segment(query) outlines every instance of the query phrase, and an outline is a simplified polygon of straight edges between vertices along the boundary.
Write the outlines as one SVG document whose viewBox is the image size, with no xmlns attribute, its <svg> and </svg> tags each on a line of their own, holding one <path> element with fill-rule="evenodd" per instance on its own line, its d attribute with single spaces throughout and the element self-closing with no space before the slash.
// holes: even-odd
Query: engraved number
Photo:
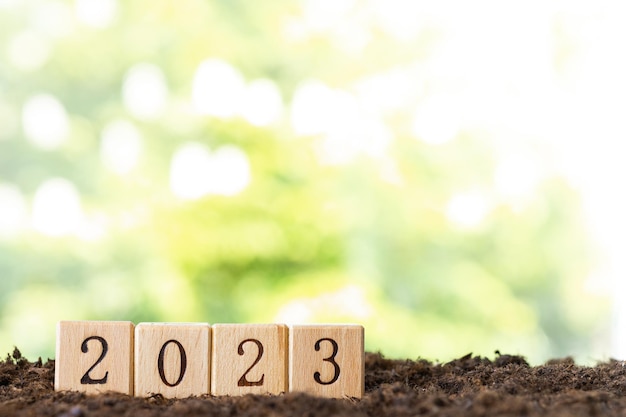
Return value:
<svg viewBox="0 0 626 417">
<path fill-rule="evenodd" d="M 105 357 L 108 351 L 108 345 L 107 341 L 103 338 L 99 336 L 90 336 L 83 341 L 81 346 L 81 350 L 84 354 L 88 352 L 88 342 L 91 340 L 96 340 L 100 342 L 102 346 L 102 351 L 99 357 L 96 362 L 92 365 L 82 377 L 80 381 L 81 384 L 106 384 L 108 377 L 108 370 L 105 374 L 103 378 L 99 379 L 91 379 L 90 373 Z"/>
<path fill-rule="evenodd" d="M 335 359 L 338 352 L 338 345 L 336 341 L 330 338 L 322 338 L 317 341 L 314 346 L 316 351 L 320 351 L 321 347 L 321 342 L 326 341 L 332 345 L 333 349 L 332 354 L 328 357 L 322 360 L 332 364 L 334 368 L 334 374 L 332 378 L 328 381 L 322 381 L 320 372 L 315 371 L 314 376 L 314 380 L 318 383 L 322 385 L 328 385 L 332 384 L 338 380 L 340 373 L 340 368 Z"/>
<path fill-rule="evenodd" d="M 246 386 L 262 386 L 264 382 L 264 373 L 258 381 L 248 381 L 247 375 L 250 371 L 260 360 L 263 354 L 264 350 L 262 343 L 256 339 L 245 339 L 239 344 L 238 349 L 238 354 L 242 356 L 244 355 L 243 345 L 248 342 L 251 342 L 257 345 L 258 352 L 257 356 L 255 360 L 252 364 L 245 372 L 238 381 L 237 385 L 241 387 Z"/>
<path fill-rule="evenodd" d="M 183 347 L 179 341 L 171 339 L 164 343 L 160 350 L 158 358 L 158 368 L 159 374 L 161 379 L 164 384 L 170 387 L 176 386 L 180 384 L 183 378 L 186 371 L 187 364 L 187 360 L 186 353 Z M 164 364 L 165 348 L 171 343 L 176 344 L 178 348 L 180 356 L 180 370 L 178 379 L 174 383 L 170 383 L 165 376 Z"/>
</svg>

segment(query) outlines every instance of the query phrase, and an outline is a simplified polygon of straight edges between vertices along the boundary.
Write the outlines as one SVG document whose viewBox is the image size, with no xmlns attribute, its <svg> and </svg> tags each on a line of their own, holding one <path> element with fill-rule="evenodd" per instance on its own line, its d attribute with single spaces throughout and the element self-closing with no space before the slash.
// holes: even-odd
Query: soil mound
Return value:
<svg viewBox="0 0 626 417">
<path fill-rule="evenodd" d="M 576 365 L 572 359 L 553 360 L 541 366 L 531 367 L 521 356 L 501 355 L 497 352 L 494 360 L 470 355 L 443 364 L 436 364 L 423 360 L 392 360 L 375 353 L 366 353 L 365 395 L 361 400 L 316 398 L 302 393 L 291 393 L 275 396 L 216 397 L 206 396 L 174 400 L 155 396 L 147 398 L 136 398 L 114 393 L 89 396 L 75 392 L 55 392 L 53 388 L 54 372 L 54 360 L 29 362 L 17 349 L 0 364 L 0 416 L 52 416 L 65 417 L 130 416 L 272 416 L 417 416 L 613 416 L 624 415 L 626 408 L 626 367 L 622 361 L 611 361 L 590 367 Z"/>
</svg>

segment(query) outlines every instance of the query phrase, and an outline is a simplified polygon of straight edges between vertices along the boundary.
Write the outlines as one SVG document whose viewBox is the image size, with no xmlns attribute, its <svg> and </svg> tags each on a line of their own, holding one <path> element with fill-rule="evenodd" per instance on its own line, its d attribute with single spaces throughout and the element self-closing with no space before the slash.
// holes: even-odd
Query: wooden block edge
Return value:
<svg viewBox="0 0 626 417">
<path fill-rule="evenodd" d="M 122 392 L 122 394 L 133 396 L 134 394 L 134 350 L 135 346 L 134 341 L 134 334 L 135 324 L 131 321 L 97 320 L 59 320 L 56 325 L 55 359 L 54 382 L 54 392 L 72 391 L 83 392 L 78 390 L 68 390 L 59 388 L 61 367 L 64 366 L 64 355 L 61 354 L 61 333 L 63 325 L 72 324 L 93 324 L 97 325 L 108 324 L 127 324 L 129 333 L 129 356 L 128 360 L 129 366 L 129 378 L 127 392 Z M 88 395 L 98 395 L 94 392 L 84 392 Z"/>
</svg>

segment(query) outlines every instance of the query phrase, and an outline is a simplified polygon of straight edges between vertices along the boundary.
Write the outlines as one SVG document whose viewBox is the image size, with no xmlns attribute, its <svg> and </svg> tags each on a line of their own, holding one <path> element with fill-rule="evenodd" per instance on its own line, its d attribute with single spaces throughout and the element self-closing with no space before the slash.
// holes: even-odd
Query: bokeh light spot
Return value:
<svg viewBox="0 0 626 417">
<path fill-rule="evenodd" d="M 62 38 L 72 34 L 75 29 L 76 23 L 74 19 L 73 13 L 70 5 L 63 1 L 48 0 L 43 3 L 39 3 L 36 9 L 32 11 L 31 19 L 31 23 L 37 32 L 52 38 Z"/>
<path fill-rule="evenodd" d="M 172 191 L 177 197 L 187 200 L 192 200 L 197 199 L 207 194 L 209 189 L 208 182 L 211 174 L 210 170 L 211 158 L 209 149 L 204 145 L 197 143 L 188 143 L 179 148 L 175 153 L 172 159 L 170 171 L 170 187 Z"/>
<path fill-rule="evenodd" d="M 115 19 L 117 11 L 117 0 L 76 0 L 75 5 L 75 11 L 77 19 L 83 24 L 91 27 L 100 29 L 108 27 Z"/>
<path fill-rule="evenodd" d="M 78 231 L 84 220 L 80 196 L 74 185 L 69 181 L 63 178 L 53 178 L 45 181 L 38 187 L 33 198 L 32 215 L 32 226 L 34 230 L 44 235 L 52 237 L 60 237 L 70 235 Z"/>
<path fill-rule="evenodd" d="M 18 235 L 24 228 L 27 215 L 27 205 L 24 196 L 18 188 L 12 185 L 4 184 L 0 184 L 0 239 L 9 239 Z"/>
<path fill-rule="evenodd" d="M 355 285 L 348 285 L 333 292 L 322 293 L 316 296 L 308 298 L 297 298 L 288 302 L 279 309 L 274 319 L 275 321 L 289 324 L 296 323 L 308 323 L 314 321 L 320 317 L 326 317 L 331 311 L 338 317 L 350 317 L 356 320 L 364 320 L 370 317 L 374 312 L 373 307 L 368 300 L 364 290 L 360 287 Z"/>
<path fill-rule="evenodd" d="M 240 149 L 232 145 L 225 145 L 212 152 L 206 146 L 199 143 L 188 143 L 179 148 L 173 156 L 170 173 L 170 186 L 173 193 L 181 199 L 192 200 L 211 194 L 227 196 L 233 196 L 243 191 L 248 185 L 251 179 L 250 167 L 246 154 Z"/>
<path fill-rule="evenodd" d="M 458 98 L 445 95 L 431 98 L 422 103 L 417 110 L 413 122 L 413 132 L 416 137 L 427 144 L 436 145 L 440 145 L 448 142 L 454 139 L 460 132 L 462 115 Z"/>
<path fill-rule="evenodd" d="M 466 229 L 472 229 L 481 225 L 490 211 L 490 204 L 487 197 L 483 193 L 475 191 L 470 191 L 457 194 L 453 196 L 449 201 L 446 208 L 446 218 L 454 225 Z"/>
<path fill-rule="evenodd" d="M 117 120 L 108 124 L 103 130 L 101 137 L 101 141 L 100 152 L 102 161 L 109 170 L 119 175 L 124 175 L 131 171 L 137 164 L 143 148 L 141 133 L 131 122 L 124 120 Z"/>
<path fill-rule="evenodd" d="M 62 103 L 54 96 L 47 94 L 39 94 L 28 99 L 23 107 L 22 114 L 22 123 L 25 135 L 28 140 L 36 146 L 42 149 L 49 150 L 57 148 L 67 139 L 69 131 L 69 123 L 67 113 Z"/>
<path fill-rule="evenodd" d="M 333 117 L 331 106 L 333 102 L 334 95 L 332 90 L 322 82 L 315 80 L 303 82 L 294 93 L 291 105 L 291 123 L 296 134 L 303 135 L 313 135 L 321 133 L 327 130 Z"/>
<path fill-rule="evenodd" d="M 20 128 L 20 122 L 19 111 L 8 103 L 3 102 L 0 98 L 0 120 L 2 120 L 2 127 L 0 130 L 0 141 L 10 139 L 15 137 Z"/>
<path fill-rule="evenodd" d="M 48 41 L 42 36 L 32 31 L 22 31 L 9 40 L 7 53 L 9 60 L 13 66 L 22 71 L 33 71 L 43 66 L 48 59 L 51 51 L 51 47 Z"/>
<path fill-rule="evenodd" d="M 251 180 L 251 173 L 249 161 L 245 153 L 238 147 L 231 145 L 225 145 L 216 150 L 212 158 L 213 172 L 210 190 L 208 191 L 214 194 L 226 196 L 233 196 L 239 194 L 247 187 Z"/>
<path fill-rule="evenodd" d="M 195 73 L 192 88 L 192 102 L 195 110 L 200 114 L 207 115 L 219 118 L 229 118 L 237 115 L 241 108 L 246 91 L 245 80 L 239 71 L 227 62 L 219 59 L 207 59 L 200 64 Z"/>
<path fill-rule="evenodd" d="M 257 126 L 267 126 L 279 120 L 283 110 L 283 101 L 279 90 L 277 86 L 273 81 L 265 79 L 261 79 L 252 81 L 247 87 L 241 113 L 244 118 L 251 124 Z"/>
<path fill-rule="evenodd" d="M 154 119 L 162 114 L 167 104 L 168 98 L 168 88 L 166 82 L 165 76 L 162 71 L 158 66 L 147 63 L 141 63 L 135 65 L 129 69 L 124 78 L 122 93 L 124 104 L 130 114 L 139 119 L 149 120 Z"/>
</svg>

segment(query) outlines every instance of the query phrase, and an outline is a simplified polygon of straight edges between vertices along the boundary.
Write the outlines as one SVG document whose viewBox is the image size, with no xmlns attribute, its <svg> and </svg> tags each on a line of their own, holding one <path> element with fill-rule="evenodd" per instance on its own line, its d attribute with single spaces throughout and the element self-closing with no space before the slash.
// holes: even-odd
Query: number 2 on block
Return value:
<svg viewBox="0 0 626 417">
<path fill-rule="evenodd" d="M 255 339 L 246 339 L 241 342 L 238 347 L 238 355 L 243 356 L 244 354 L 243 345 L 248 342 L 253 343 L 257 345 L 258 352 L 257 356 L 255 360 L 252 364 L 245 372 L 238 381 L 238 387 L 251 386 L 262 386 L 263 384 L 265 375 L 263 373 L 258 381 L 248 381 L 247 375 L 255 366 L 261 359 L 263 355 L 264 349 L 262 344 L 259 340 Z"/>
<path fill-rule="evenodd" d="M 81 345 L 81 351 L 84 353 L 88 353 L 89 350 L 88 345 L 88 341 L 93 340 L 100 342 L 102 348 L 101 353 L 99 357 L 96 361 L 87 371 L 81 378 L 80 381 L 81 384 L 106 384 L 108 377 L 108 372 L 107 370 L 103 378 L 98 379 L 94 379 L 89 375 L 97 365 L 103 360 L 106 355 L 108 351 L 108 343 L 103 337 L 99 336 L 90 336 L 83 341 Z"/>
</svg>

